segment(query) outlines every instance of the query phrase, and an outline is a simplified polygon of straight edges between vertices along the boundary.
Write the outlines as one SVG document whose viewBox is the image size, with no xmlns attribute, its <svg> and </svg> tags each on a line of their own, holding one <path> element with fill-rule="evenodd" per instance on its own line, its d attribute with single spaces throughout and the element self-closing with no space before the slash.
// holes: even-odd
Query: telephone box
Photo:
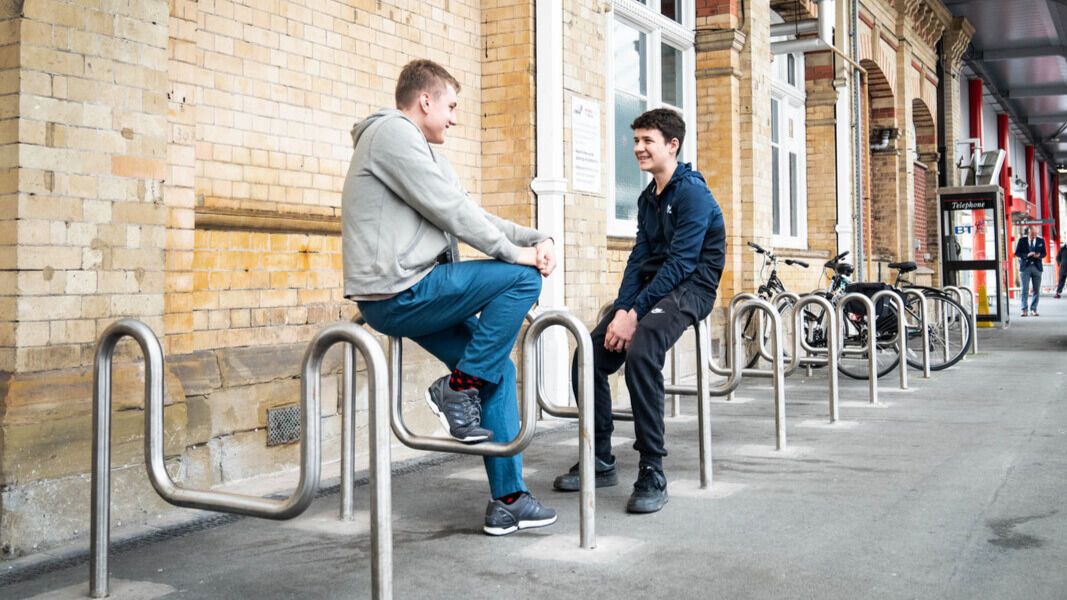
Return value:
<svg viewBox="0 0 1067 600">
<path fill-rule="evenodd" d="M 943 284 L 948 285 L 964 285 L 975 291 L 978 308 L 977 319 L 979 323 L 1008 325 L 1009 309 L 1007 274 L 1011 254 L 1007 251 L 1002 187 L 995 185 L 961 187 L 943 188 L 938 192 L 939 202 L 940 231 L 939 240 Z"/>
</svg>

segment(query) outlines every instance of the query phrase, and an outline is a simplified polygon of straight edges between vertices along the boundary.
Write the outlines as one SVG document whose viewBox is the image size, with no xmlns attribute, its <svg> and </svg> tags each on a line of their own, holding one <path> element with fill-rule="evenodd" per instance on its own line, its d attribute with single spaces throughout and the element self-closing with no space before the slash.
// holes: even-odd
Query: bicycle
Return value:
<svg viewBox="0 0 1067 600">
<path fill-rule="evenodd" d="M 760 278 L 770 267 L 770 273 L 764 282 L 757 288 L 757 295 L 762 299 L 770 301 L 777 295 L 786 291 L 785 284 L 779 279 L 777 266 L 780 259 L 768 250 L 749 240 L 746 244 L 755 252 L 763 256 L 763 263 L 760 270 Z M 746 355 L 743 360 L 745 368 L 752 368 L 760 358 L 760 344 L 766 344 L 769 333 L 768 328 L 755 319 L 755 310 L 747 316 L 742 333 Z M 781 259 L 786 265 L 808 268 L 809 264 L 803 261 L 792 259 Z M 779 306 L 779 311 L 783 313 L 783 325 L 788 329 L 792 327 L 792 322 L 786 323 L 785 313 L 789 306 Z M 761 331 L 764 339 L 760 341 Z"/>
<path fill-rule="evenodd" d="M 869 296 L 883 289 L 893 289 L 902 295 L 906 315 L 906 363 L 913 368 L 922 369 L 923 338 L 920 302 L 926 302 L 928 307 L 926 324 L 931 371 L 942 370 L 957 364 L 966 353 L 969 343 L 970 330 L 968 313 L 956 300 L 937 288 L 915 285 L 903 277 L 918 268 L 913 261 L 889 263 L 889 268 L 896 270 L 897 274 L 893 284 L 869 283 L 849 284 L 842 291 L 846 293 L 859 291 Z M 866 312 L 860 310 L 850 310 L 846 307 L 843 334 L 842 354 L 839 360 L 839 372 L 856 379 L 869 379 L 870 371 L 866 348 L 869 331 Z M 897 345 L 898 323 L 895 305 L 883 300 L 877 307 L 876 328 L 877 375 L 880 379 L 899 365 L 899 349 Z M 903 294 L 903 290 L 918 290 L 922 298 Z M 961 340 L 957 348 L 952 343 L 953 339 Z"/>
</svg>

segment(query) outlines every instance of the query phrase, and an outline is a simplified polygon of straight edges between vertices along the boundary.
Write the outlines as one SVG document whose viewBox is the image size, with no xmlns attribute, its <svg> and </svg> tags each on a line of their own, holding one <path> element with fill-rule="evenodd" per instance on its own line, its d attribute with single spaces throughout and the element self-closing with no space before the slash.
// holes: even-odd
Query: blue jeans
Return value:
<svg viewBox="0 0 1067 600">
<path fill-rule="evenodd" d="M 1022 310 L 1027 311 L 1029 301 L 1029 311 L 1036 311 L 1039 303 L 1042 274 L 1042 271 L 1030 266 L 1020 269 Z M 1029 299 L 1031 286 L 1033 290 L 1032 300 Z"/>
<path fill-rule="evenodd" d="M 526 315 L 539 296 L 542 282 L 540 273 L 533 267 L 514 265 L 494 260 L 478 260 L 439 265 L 415 285 L 390 299 L 378 301 L 360 301 L 359 306 L 366 322 L 379 332 L 392 336 L 410 338 L 441 361 L 450 369 L 456 369 L 487 381 L 480 394 L 482 406 L 482 426 L 492 431 L 494 440 L 504 442 L 514 439 L 520 429 L 516 392 L 516 369 L 509 356 Z M 521 453 L 510 457 L 484 457 L 492 498 L 528 490 L 523 482 Z"/>
</svg>

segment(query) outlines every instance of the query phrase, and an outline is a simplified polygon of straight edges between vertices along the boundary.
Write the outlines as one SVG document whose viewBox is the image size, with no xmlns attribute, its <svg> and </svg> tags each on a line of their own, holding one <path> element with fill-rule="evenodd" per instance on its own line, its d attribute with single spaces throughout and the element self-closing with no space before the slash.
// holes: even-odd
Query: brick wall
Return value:
<svg viewBox="0 0 1067 600">
<path fill-rule="evenodd" d="M 12 371 L 15 365 L 16 343 L 16 314 L 17 276 L 14 270 L 17 262 L 18 161 L 18 115 L 20 80 L 19 67 L 21 50 L 19 40 L 20 21 L 14 5 L 9 3 L 0 8 L 0 371 Z"/>
</svg>

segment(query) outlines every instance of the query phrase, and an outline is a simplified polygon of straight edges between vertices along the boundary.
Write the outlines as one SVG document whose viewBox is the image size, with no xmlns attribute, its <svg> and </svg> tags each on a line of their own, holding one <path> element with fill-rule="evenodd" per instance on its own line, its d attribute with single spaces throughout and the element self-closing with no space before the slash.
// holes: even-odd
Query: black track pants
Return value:
<svg viewBox="0 0 1067 600">
<path fill-rule="evenodd" d="M 673 291 L 659 302 L 640 320 L 628 352 L 611 352 L 604 347 L 606 330 L 614 317 L 614 311 L 605 317 L 591 333 L 593 347 L 595 420 L 595 453 L 604 461 L 611 456 L 611 437 L 614 427 L 611 415 L 612 398 L 608 377 L 625 364 L 625 381 L 629 391 L 634 418 L 635 438 L 634 449 L 640 453 L 642 462 L 662 468 L 662 457 L 667 455 L 664 437 L 664 405 L 665 399 L 663 371 L 666 354 L 688 328 L 708 315 L 715 297 L 683 287 Z M 577 386 L 577 361 L 572 362 L 572 383 Z"/>
</svg>

